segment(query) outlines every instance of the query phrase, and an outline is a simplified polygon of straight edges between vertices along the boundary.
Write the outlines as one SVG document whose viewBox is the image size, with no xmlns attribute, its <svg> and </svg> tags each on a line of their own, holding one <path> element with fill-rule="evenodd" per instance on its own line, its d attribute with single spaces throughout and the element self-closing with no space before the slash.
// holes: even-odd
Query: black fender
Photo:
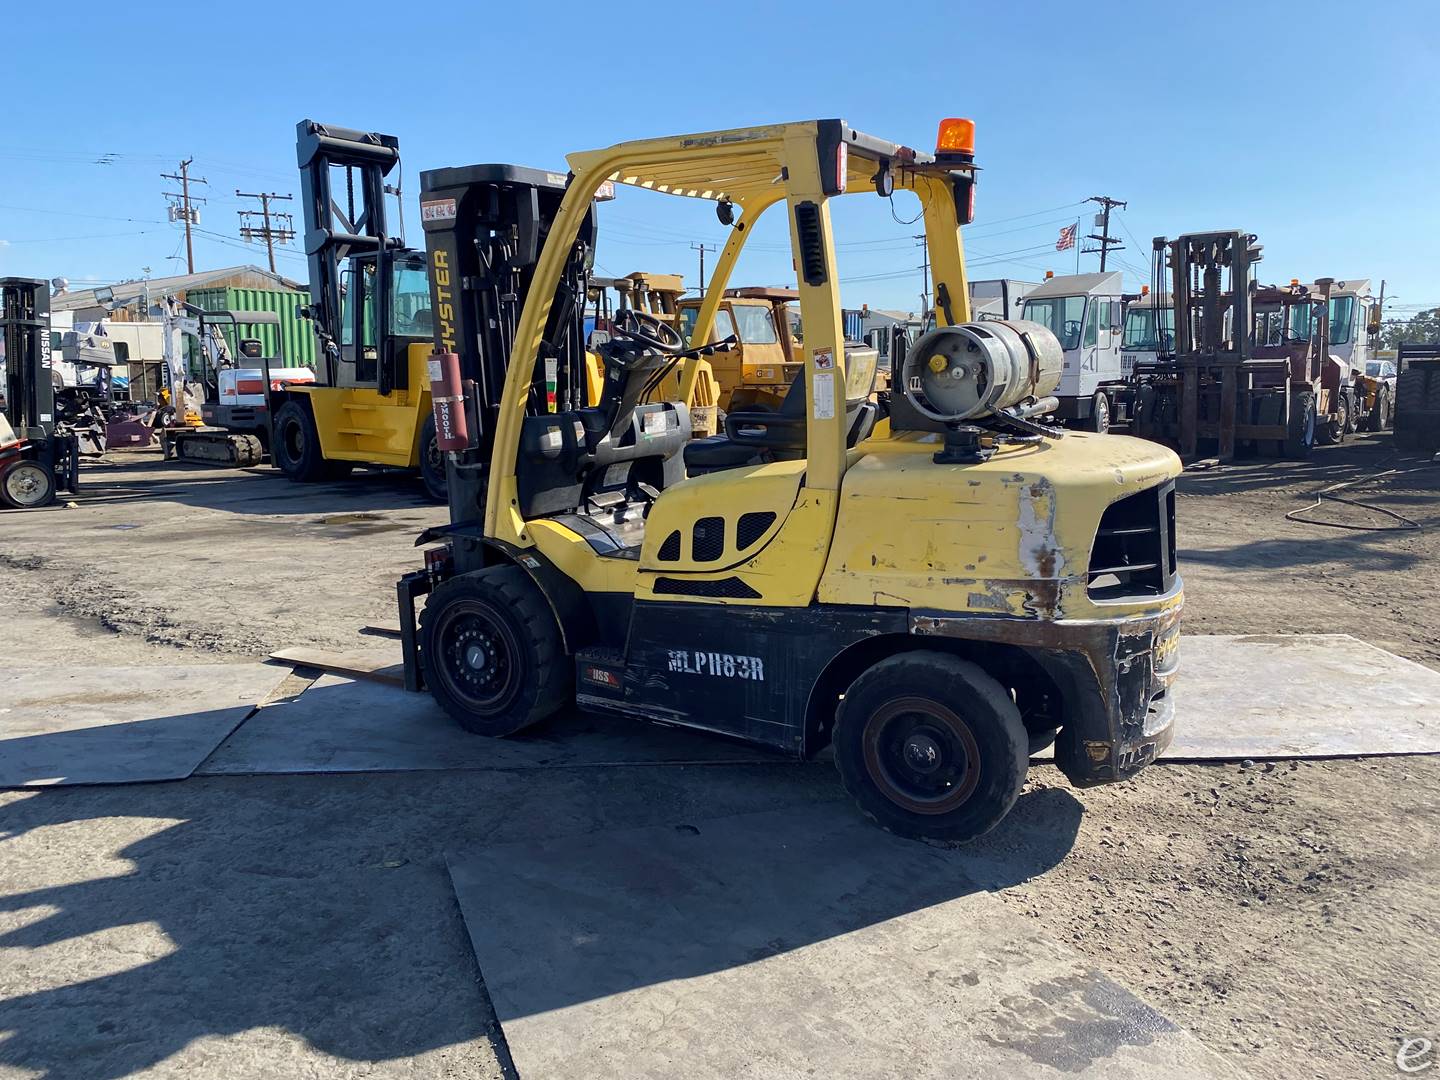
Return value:
<svg viewBox="0 0 1440 1080">
<path fill-rule="evenodd" d="M 596 640 L 597 630 L 593 611 L 583 590 L 535 548 L 522 548 L 485 535 L 482 521 L 478 519 L 427 529 L 416 539 L 416 547 L 445 540 L 451 543 L 455 564 L 455 575 L 473 572 L 494 565 L 514 565 L 523 570 L 544 596 L 555 617 L 565 653 L 570 655 Z"/>
</svg>

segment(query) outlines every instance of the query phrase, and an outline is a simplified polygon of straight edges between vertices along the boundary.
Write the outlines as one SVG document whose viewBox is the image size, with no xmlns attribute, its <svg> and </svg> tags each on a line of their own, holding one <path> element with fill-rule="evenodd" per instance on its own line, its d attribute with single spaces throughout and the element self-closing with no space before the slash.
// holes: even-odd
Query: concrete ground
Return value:
<svg viewBox="0 0 1440 1080">
<path fill-rule="evenodd" d="M 510 1068 L 445 869 L 445 851 L 827 802 L 849 813 L 830 766 L 780 763 L 542 771 L 193 778 L 186 782 L 0 793 L 0 1077 L 170 1075 L 276 1076 L 505 1076 Z M 1052 768 L 1036 767 L 1014 816 L 964 855 L 1013 869 L 998 898 L 1256 1077 L 1391 1075 L 1403 1039 L 1440 1034 L 1440 916 L 1440 762 L 1428 757 L 1253 766 L 1154 766 L 1128 785 L 1074 792 Z M 26 666 L 244 662 L 286 645 L 352 649 L 363 624 L 393 622 L 393 580 L 416 562 L 414 533 L 445 518 L 408 479 L 362 475 L 347 483 L 296 488 L 264 470 L 233 473 L 116 454 L 118 463 L 87 468 L 75 508 L 0 516 L 0 602 L 12 651 Z M 1345 632 L 1440 669 L 1440 534 L 1440 471 L 1392 454 L 1388 435 L 1320 451 L 1304 465 L 1247 464 L 1181 481 L 1180 531 L 1190 627 L 1210 633 Z M 1428 526 L 1417 532 L 1331 531 L 1283 519 L 1323 483 L 1398 468 L 1404 471 L 1357 491 Z M 1370 523 L 1362 510 L 1339 507 L 1347 522 Z"/>
</svg>

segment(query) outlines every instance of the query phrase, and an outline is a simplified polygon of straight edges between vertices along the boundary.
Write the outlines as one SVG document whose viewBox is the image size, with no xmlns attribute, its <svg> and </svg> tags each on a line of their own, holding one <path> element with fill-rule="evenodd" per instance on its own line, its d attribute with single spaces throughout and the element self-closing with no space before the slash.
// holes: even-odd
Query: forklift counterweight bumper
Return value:
<svg viewBox="0 0 1440 1080">
<path fill-rule="evenodd" d="M 914 612 L 911 622 L 911 633 L 1008 644 L 1022 648 L 1044 668 L 1058 686 L 1062 699 L 1062 729 L 1055 745 L 1056 763 L 1072 784 L 1083 787 L 1125 780 L 1156 759 L 1172 741 L 1174 730 L 1173 681 L 1178 671 L 1180 603 L 1152 616 L 1036 623 L 1018 619 L 961 618 L 938 613 Z M 1181 595 L 1178 578 L 1171 598 Z"/>
</svg>

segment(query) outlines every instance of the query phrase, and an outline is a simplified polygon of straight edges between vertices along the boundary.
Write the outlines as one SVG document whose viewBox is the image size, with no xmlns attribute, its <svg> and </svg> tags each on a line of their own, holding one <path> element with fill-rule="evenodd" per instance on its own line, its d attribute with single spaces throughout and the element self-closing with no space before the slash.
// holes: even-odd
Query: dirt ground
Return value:
<svg viewBox="0 0 1440 1080">
<path fill-rule="evenodd" d="M 1073 793 L 1054 769 L 1037 766 L 1014 818 L 972 848 L 976 857 L 1024 860 L 1047 792 L 1077 801 L 1083 817 L 1073 847 L 1052 869 L 1003 890 L 1004 898 L 1257 1078 L 1395 1076 L 1395 1054 L 1406 1036 L 1440 1037 L 1440 759 L 1418 757 L 1277 764 L 1151 767 L 1129 784 Z M 393 580 L 416 562 L 413 535 L 445 516 L 406 478 L 358 477 L 348 483 L 296 489 L 261 469 L 240 475 L 116 454 L 119 463 L 89 467 L 75 508 L 0 516 L 0 611 L 26 659 L 95 663 L 240 661 L 289 644 L 355 648 L 363 624 L 393 622 Z M 1319 450 L 1307 463 L 1254 462 L 1187 474 L 1180 483 L 1179 530 L 1189 633 L 1344 632 L 1440 670 L 1440 466 L 1395 452 L 1387 434 Z M 315 872 L 339 862 L 350 873 L 399 860 L 432 891 L 441 887 L 444 843 L 460 833 L 510 836 L 517 825 L 493 809 L 510 781 L 437 773 L 437 777 L 264 777 L 1 795 L 6 841 L 81 818 L 182 820 L 190 831 L 235 829 L 246 857 L 260 865 L 288 842 Z M 714 767 L 691 779 L 649 772 L 563 779 L 565 820 L 527 826 L 551 833 L 647 823 L 676 806 L 736 811 L 839 795 L 827 767 Z M 376 1031 L 337 1048 L 288 1013 L 228 1003 L 195 1038 L 277 1025 L 346 1060 L 394 1056 L 398 1042 L 424 1044 L 434 1075 L 493 1075 L 500 1071 L 485 1018 L 434 1013 L 389 1042 Z M 1420 530 L 1341 530 L 1285 520 L 1328 484 L 1367 479 L 1336 493 L 1387 508 L 1424 526 Z M 56 855 L 49 840 L 0 851 L 0 898 Z M 377 822 L 374 838 L 352 837 L 343 855 L 328 855 L 328 814 Z M 446 950 L 464 940 L 456 911 L 437 902 L 434 911 L 413 900 Z M 82 1076 L 25 1044 L 0 1041 L 0 1061 Z M 1327 502 L 1312 514 L 1352 525 L 1399 525 L 1371 510 Z M 424 957 L 427 976 L 455 989 L 474 982 L 473 959 L 448 974 L 438 954 Z M 304 834 L 280 841 L 278 811 L 304 807 Z M 0 993 L 14 996 L 23 987 L 0 977 Z M 130 1067 L 145 1065 L 144 1055 L 114 1059 Z M 188 907 L 173 920 L 192 929 Z M 140 920 L 117 912 L 113 926 Z"/>
</svg>

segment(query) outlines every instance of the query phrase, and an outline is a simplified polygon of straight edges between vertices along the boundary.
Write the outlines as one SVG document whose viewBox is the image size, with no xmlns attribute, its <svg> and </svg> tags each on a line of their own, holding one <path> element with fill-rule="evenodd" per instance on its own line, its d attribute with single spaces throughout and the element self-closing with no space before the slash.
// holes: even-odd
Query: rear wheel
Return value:
<svg viewBox="0 0 1440 1080">
<path fill-rule="evenodd" d="M 1306 391 L 1292 395 L 1288 432 L 1284 445 L 1285 457 L 1292 459 L 1303 459 L 1308 457 L 1313 449 L 1316 436 L 1316 412 L 1314 392 Z"/>
<path fill-rule="evenodd" d="M 420 443 L 420 474 L 429 498 L 441 503 L 447 502 L 448 496 L 444 454 L 439 448 L 435 421 L 433 414 L 426 419 L 422 429 Z"/>
<path fill-rule="evenodd" d="M 886 658 L 860 675 L 847 691 L 839 709 L 833 738 L 836 763 L 843 785 L 864 812 L 889 831 L 906 837 L 967 841 L 987 832 L 1007 814 L 1020 792 L 1027 772 L 1029 739 L 1016 706 L 1002 685 L 974 664 L 941 652 L 917 651 Z"/>
<path fill-rule="evenodd" d="M 523 570 L 514 566 L 497 566 L 449 579 L 432 593 L 420 616 L 420 648 L 425 680 L 436 700 L 466 731 L 487 736 L 507 736 L 548 717 L 569 698 L 571 681 L 558 627 L 548 603 Z"/>
<path fill-rule="evenodd" d="M 273 463 L 292 480 L 300 482 L 317 482 L 333 476 L 333 470 L 327 469 L 314 419 L 309 409 L 297 401 L 291 400 L 284 403 L 276 414 L 274 426 L 274 444 L 271 449 Z"/>
<path fill-rule="evenodd" d="M 24 459 L 16 459 L 0 467 L 0 503 L 18 509 L 32 509 L 48 505 L 55 500 L 56 483 L 54 474 L 50 467 L 41 462 Z"/>
</svg>

